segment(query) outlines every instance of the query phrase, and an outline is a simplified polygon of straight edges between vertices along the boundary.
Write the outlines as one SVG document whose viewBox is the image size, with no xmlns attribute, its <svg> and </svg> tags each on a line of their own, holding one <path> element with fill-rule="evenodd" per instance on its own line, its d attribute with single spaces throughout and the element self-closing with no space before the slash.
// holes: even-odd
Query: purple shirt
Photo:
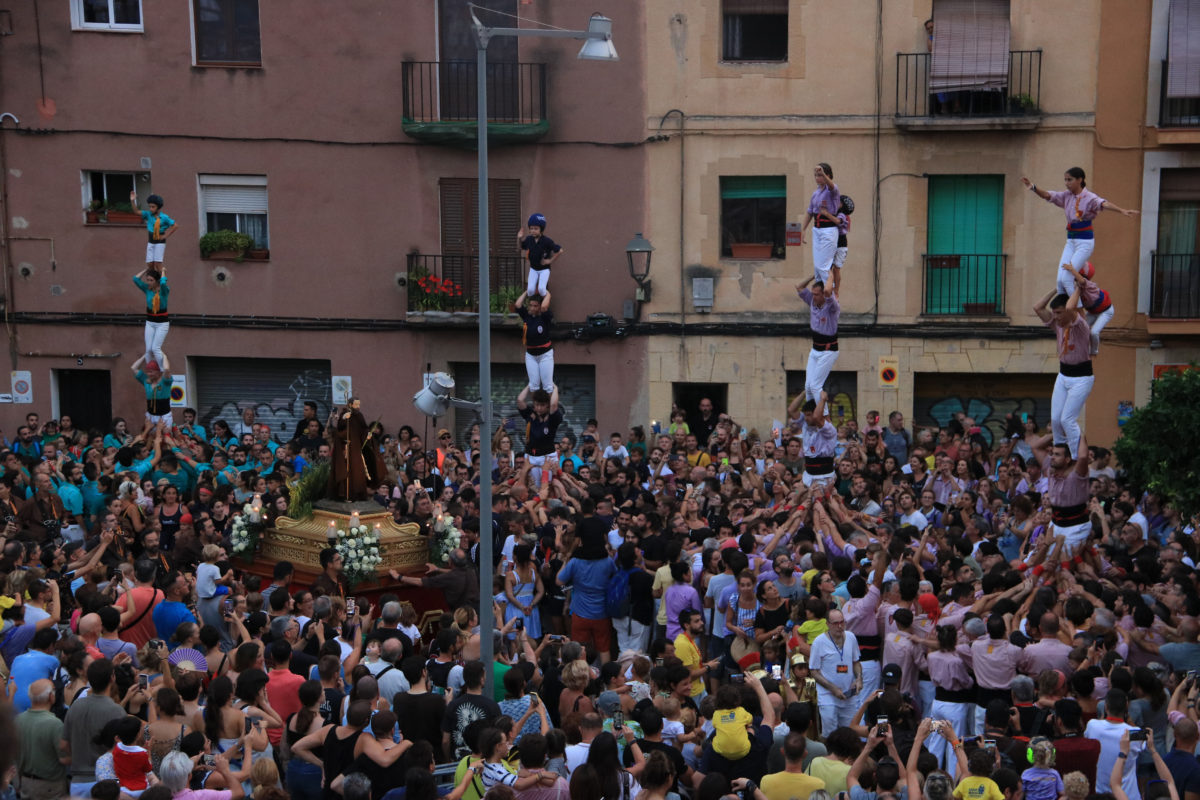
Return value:
<svg viewBox="0 0 1200 800">
<path fill-rule="evenodd" d="M 1076 313 L 1073 321 L 1064 327 L 1057 324 L 1053 318 L 1044 324 L 1055 329 L 1059 359 L 1062 364 L 1081 364 L 1091 360 L 1090 351 L 1090 328 L 1084 316 Z"/>
<path fill-rule="evenodd" d="M 1089 190 L 1083 189 L 1078 195 L 1074 195 L 1068 190 L 1050 192 L 1047 201 L 1064 209 L 1067 223 L 1093 219 L 1101 212 L 1106 201 Z"/>
<path fill-rule="evenodd" d="M 668 638 L 672 641 L 677 637 L 681 630 L 679 623 L 679 613 L 685 609 L 690 608 L 702 613 L 703 607 L 696 589 L 689 584 L 673 584 L 664 592 L 664 603 L 666 607 L 667 631 Z"/>
<path fill-rule="evenodd" d="M 830 183 L 818 189 L 812 194 L 807 212 L 817 218 L 822 208 L 830 214 L 835 216 L 840 213 L 841 197 L 840 191 L 835 184 Z"/>
<path fill-rule="evenodd" d="M 1048 478 L 1047 495 L 1051 506 L 1064 508 L 1083 505 L 1087 504 L 1089 493 L 1089 480 L 1087 475 L 1079 475 L 1073 466 L 1064 477 L 1056 475 L 1051 467 L 1051 460 L 1048 456 L 1042 463 L 1043 472 Z"/>
<path fill-rule="evenodd" d="M 880 590 L 872 583 L 863 598 L 853 599 L 846 602 L 842 609 L 845 621 L 846 630 L 858 636 L 879 636 L 879 628 L 876 616 L 880 601 Z"/>
<path fill-rule="evenodd" d="M 1023 665 L 1023 650 L 1005 639 L 979 638 L 967 645 L 958 645 L 957 651 L 974 671 L 976 680 L 979 686 L 990 689 L 1008 689 L 1016 676 L 1019 667 Z"/>
<path fill-rule="evenodd" d="M 1072 647 L 1056 638 L 1044 638 L 1037 642 L 1029 645 L 1024 649 L 1025 663 L 1023 671 L 1035 679 L 1042 670 L 1059 670 L 1065 673 L 1070 673 L 1069 657 Z"/>
<path fill-rule="evenodd" d="M 931 681 L 935 686 L 952 691 L 959 691 L 973 687 L 974 683 L 961 657 L 955 652 L 939 651 L 930 652 L 926 657 L 928 673 Z"/>
<path fill-rule="evenodd" d="M 838 329 L 838 322 L 840 315 L 840 306 L 836 298 L 831 294 L 826 293 L 824 302 L 820 308 L 813 306 L 813 294 L 807 287 L 799 291 L 800 298 L 811 307 L 810 326 L 813 332 L 829 336 L 836 337 Z"/>
</svg>

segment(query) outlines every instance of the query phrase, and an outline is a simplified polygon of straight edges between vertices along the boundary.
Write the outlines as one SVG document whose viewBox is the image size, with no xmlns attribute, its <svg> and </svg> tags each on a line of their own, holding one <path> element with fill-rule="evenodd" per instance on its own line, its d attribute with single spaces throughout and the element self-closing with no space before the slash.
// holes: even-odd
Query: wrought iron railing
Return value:
<svg viewBox="0 0 1200 800">
<path fill-rule="evenodd" d="M 944 116 L 949 118 L 1014 117 L 1040 114 L 1041 50 L 1009 51 L 1009 66 L 1006 86 L 998 89 L 974 90 L 966 89 L 931 93 L 929 87 L 931 53 L 897 53 L 896 118 Z"/>
<path fill-rule="evenodd" d="M 927 254 L 923 256 L 924 268 L 924 300 L 923 313 L 927 315 L 985 316 L 1001 316 L 1004 312 L 1006 254 Z"/>
<path fill-rule="evenodd" d="M 1161 254 L 1151 253 L 1152 263 L 1152 275 L 1150 317 L 1164 319 L 1200 319 L 1200 254 Z"/>
<path fill-rule="evenodd" d="M 473 61 L 443 61 L 439 62 L 403 62 L 402 67 L 402 82 L 403 86 L 402 115 L 404 120 L 415 122 L 475 122 L 477 110 L 477 64 Z M 546 100 L 545 63 L 488 63 L 487 70 L 488 122 L 496 123 L 534 124 L 546 120 Z"/>
<path fill-rule="evenodd" d="M 408 311 L 478 311 L 478 256 L 447 254 L 409 254 L 407 259 L 408 275 Z M 492 255 L 489 262 L 489 288 L 491 310 L 498 313 L 506 310 L 509 303 L 518 297 L 523 288 L 524 260 L 521 255 Z"/>
</svg>

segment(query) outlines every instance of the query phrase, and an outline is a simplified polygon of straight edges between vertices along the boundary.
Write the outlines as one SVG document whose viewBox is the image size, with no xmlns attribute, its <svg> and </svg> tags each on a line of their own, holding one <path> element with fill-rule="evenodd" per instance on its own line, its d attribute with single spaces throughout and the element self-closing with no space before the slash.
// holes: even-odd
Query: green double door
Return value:
<svg viewBox="0 0 1200 800">
<path fill-rule="evenodd" d="M 1004 260 L 1002 242 L 1004 177 L 1000 175 L 934 175 L 929 178 L 928 213 L 924 312 L 933 315 L 998 315 L 1004 313 Z"/>
</svg>

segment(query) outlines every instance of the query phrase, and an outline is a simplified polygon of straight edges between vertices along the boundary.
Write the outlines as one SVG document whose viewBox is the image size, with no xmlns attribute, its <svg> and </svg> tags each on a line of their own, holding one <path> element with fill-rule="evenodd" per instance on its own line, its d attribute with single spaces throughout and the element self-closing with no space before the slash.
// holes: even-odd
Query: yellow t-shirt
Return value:
<svg viewBox="0 0 1200 800">
<path fill-rule="evenodd" d="M 807 643 L 811 645 L 817 637 L 828 631 L 828 625 L 827 620 L 823 619 L 817 620 L 809 620 L 796 627 L 796 633 L 806 637 Z"/>
<path fill-rule="evenodd" d="M 997 784 L 990 777 L 968 776 L 958 784 L 952 795 L 960 800 L 1004 800 L 1004 796 Z"/>
<path fill-rule="evenodd" d="M 818 756 L 811 761 L 806 771 L 810 776 L 818 778 L 824 781 L 826 791 L 835 796 L 839 792 L 848 791 L 846 778 L 850 769 L 849 764 L 830 758 L 822 756 Z"/>
<path fill-rule="evenodd" d="M 759 787 L 769 800 L 791 800 L 791 798 L 807 798 L 812 792 L 826 788 L 823 780 L 801 773 L 794 773 L 785 771 L 764 776 Z"/>
<path fill-rule="evenodd" d="M 669 564 L 664 564 L 656 570 L 652 586 L 652 590 L 661 590 L 659 609 L 657 613 L 656 620 L 657 624 L 663 626 L 667 625 L 665 596 L 666 589 L 674 584 Z"/>
<path fill-rule="evenodd" d="M 698 649 L 689 637 L 681 632 L 674 641 L 675 654 L 689 670 L 694 670 L 699 668 L 701 664 L 701 656 Z M 692 681 L 691 690 L 691 697 L 699 697 L 704 691 L 703 679 L 695 677 Z"/>
<path fill-rule="evenodd" d="M 717 709 L 714 714 L 713 725 L 716 731 L 712 745 L 714 752 L 730 760 L 740 759 L 746 756 L 751 748 L 747 727 L 753 719 L 749 712 L 740 707 L 735 709 Z"/>
</svg>

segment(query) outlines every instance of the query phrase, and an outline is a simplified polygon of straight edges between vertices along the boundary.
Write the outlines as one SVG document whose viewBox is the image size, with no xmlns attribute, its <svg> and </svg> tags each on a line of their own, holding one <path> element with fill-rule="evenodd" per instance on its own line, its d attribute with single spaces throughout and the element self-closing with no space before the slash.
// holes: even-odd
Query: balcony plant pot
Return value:
<svg viewBox="0 0 1200 800">
<path fill-rule="evenodd" d="M 85 212 L 86 218 L 86 224 L 100 224 L 102 215 L 99 210 L 88 210 Z"/>
<path fill-rule="evenodd" d="M 765 260 L 771 258 L 773 247 L 772 243 L 731 243 L 731 256 L 736 259 L 752 259 Z"/>
<path fill-rule="evenodd" d="M 245 258 L 249 260 L 268 260 L 270 256 L 269 249 L 263 248 L 251 248 L 245 252 Z"/>
<path fill-rule="evenodd" d="M 227 230 L 219 230 L 206 233 L 199 239 L 199 245 L 202 257 L 206 259 L 224 259 L 241 260 L 254 243 L 249 235 Z"/>
<path fill-rule="evenodd" d="M 973 303 L 963 303 L 963 314 L 969 316 L 992 316 L 996 315 L 996 304 L 992 302 L 977 302 Z"/>
<path fill-rule="evenodd" d="M 106 214 L 107 223 L 112 224 L 139 224 L 143 221 L 139 212 L 109 209 Z"/>
</svg>

